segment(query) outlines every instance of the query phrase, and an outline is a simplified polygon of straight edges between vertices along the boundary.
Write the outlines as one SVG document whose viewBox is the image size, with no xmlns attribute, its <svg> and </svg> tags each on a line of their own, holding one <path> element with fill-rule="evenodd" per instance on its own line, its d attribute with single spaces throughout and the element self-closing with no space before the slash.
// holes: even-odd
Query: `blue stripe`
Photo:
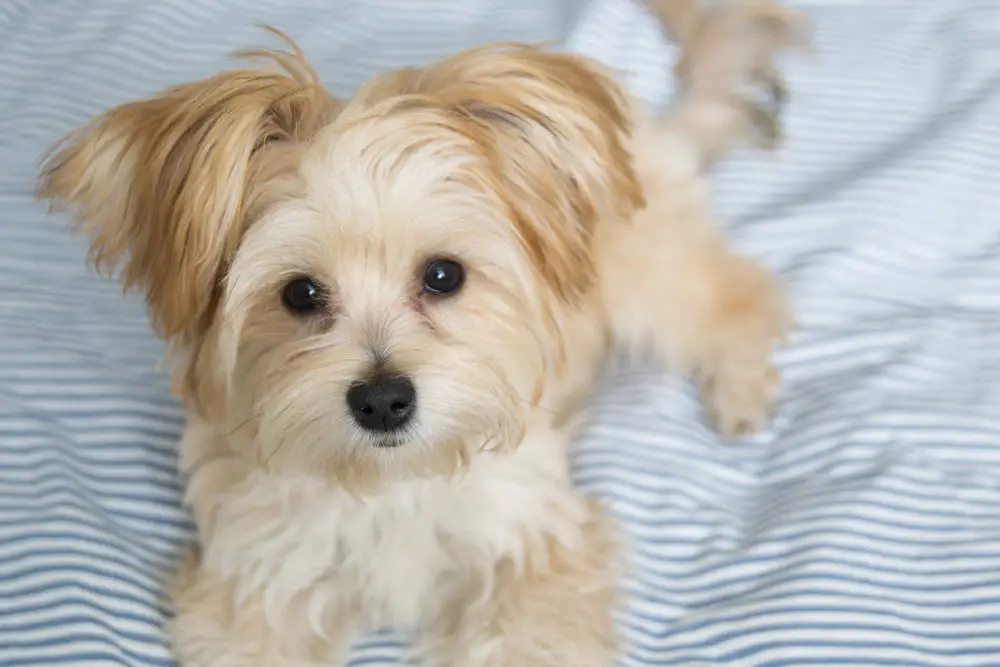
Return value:
<svg viewBox="0 0 1000 667">
<path fill-rule="evenodd" d="M 121 657 L 118 652 L 73 651 L 61 656 L 41 656 L 36 652 L 30 650 L 33 646 L 29 646 L 27 650 L 22 650 L 16 655 L 9 658 L 1 652 L 2 664 L 6 667 L 39 667 L 43 665 L 78 665 L 90 662 L 125 667 L 130 667 L 135 664 L 172 666 L 172 661 L 167 660 L 150 662 L 147 658 L 137 662 Z"/>
<path fill-rule="evenodd" d="M 151 601 L 157 599 L 156 595 L 160 592 L 158 588 L 148 587 L 142 589 L 150 595 L 141 597 L 131 593 L 126 593 L 114 588 L 83 582 L 73 577 L 71 571 L 62 578 L 50 578 L 50 583 L 43 586 L 37 585 L 5 588 L 5 597 L 28 597 L 32 595 L 49 591 L 67 589 L 71 591 L 82 591 L 100 596 L 109 602 L 120 600 L 142 606 L 146 606 L 155 613 L 162 613 L 162 609 L 153 605 Z"/>
<path fill-rule="evenodd" d="M 107 643 L 107 636 L 84 631 L 75 631 L 72 636 L 55 638 L 38 642 L 32 642 L 20 640 L 13 638 L 5 644 L 5 651 L 15 651 L 24 654 L 34 648 L 44 648 L 63 647 L 68 649 L 75 644 L 90 641 Z M 160 665 L 168 667 L 174 664 L 170 659 L 147 653 L 139 653 L 119 644 L 114 647 L 116 652 L 121 654 L 129 660 L 127 664 Z M 121 634 L 120 629 L 115 634 Z"/>
</svg>

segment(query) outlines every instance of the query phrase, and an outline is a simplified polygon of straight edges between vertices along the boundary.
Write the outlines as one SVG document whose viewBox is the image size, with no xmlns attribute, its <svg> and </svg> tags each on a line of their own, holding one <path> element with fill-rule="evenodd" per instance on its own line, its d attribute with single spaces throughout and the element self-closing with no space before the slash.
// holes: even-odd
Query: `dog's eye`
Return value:
<svg viewBox="0 0 1000 667">
<path fill-rule="evenodd" d="M 428 293 L 436 295 L 444 295 L 458 291 L 464 283 L 465 273 L 462 265 L 455 261 L 446 259 L 435 259 L 428 263 L 423 278 L 423 290 Z"/>
<path fill-rule="evenodd" d="M 282 290 L 282 300 L 285 306 L 292 312 L 298 314 L 309 314 L 321 307 L 323 302 L 323 293 L 319 286 L 309 278 L 301 277 L 289 281 Z"/>
</svg>

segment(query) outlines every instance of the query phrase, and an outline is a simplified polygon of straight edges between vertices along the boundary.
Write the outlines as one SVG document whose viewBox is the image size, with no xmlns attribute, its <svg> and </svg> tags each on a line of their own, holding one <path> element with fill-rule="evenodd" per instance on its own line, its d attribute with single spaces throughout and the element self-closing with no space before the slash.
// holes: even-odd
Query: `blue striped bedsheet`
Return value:
<svg viewBox="0 0 1000 667">
<path fill-rule="evenodd" d="M 739 247 L 766 262 L 789 283 L 801 325 L 778 358 L 787 380 L 774 423 L 745 441 L 724 442 L 706 425 L 689 384 L 632 368 L 612 371 L 593 402 L 594 422 L 573 456 L 579 485 L 607 500 L 625 529 L 632 568 L 625 585 L 631 597 L 618 616 L 625 643 L 624 667 L 663 665 L 887 665 L 956 667 L 1000 664 L 1000 7 L 994 0 L 833 0 L 803 4 L 816 25 L 816 57 L 788 59 L 792 98 L 786 119 L 788 143 L 778 156 L 743 151 L 716 172 L 717 212 Z M 617 67 L 631 88 L 655 104 L 670 98 L 670 48 L 635 0 L 58 0 L 0 2 L 0 665 L 170 665 L 163 635 L 162 575 L 191 531 L 174 468 L 182 418 L 157 362 L 163 348 L 148 330 L 141 300 L 86 272 L 83 245 L 29 196 L 39 156 L 57 136 L 112 104 L 224 68 L 230 50 L 268 43 L 255 22 L 273 23 L 298 39 L 332 89 L 344 94 L 377 70 L 424 61 L 474 43 L 497 39 L 555 39 Z M 402 654 L 403 640 L 387 631 L 358 641 L 350 665 L 391 665 Z"/>
</svg>

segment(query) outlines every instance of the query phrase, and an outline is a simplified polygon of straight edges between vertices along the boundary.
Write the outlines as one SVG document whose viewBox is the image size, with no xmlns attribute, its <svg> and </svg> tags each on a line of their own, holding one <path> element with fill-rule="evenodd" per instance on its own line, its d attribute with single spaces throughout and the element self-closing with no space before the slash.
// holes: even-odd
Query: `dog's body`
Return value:
<svg viewBox="0 0 1000 667">
<path fill-rule="evenodd" d="M 727 434 L 756 427 L 765 418 L 779 382 L 769 359 L 790 321 L 782 290 L 763 268 L 731 251 L 710 218 L 704 169 L 735 142 L 767 126 L 768 117 L 735 95 L 752 79 L 774 80 L 772 58 L 794 28 L 794 17 L 762 0 L 703 14 L 689 0 L 661 0 L 661 16 L 681 42 L 684 94 L 667 118 L 648 119 L 591 62 L 526 47 L 476 49 L 428 68 L 378 76 L 346 104 L 326 96 L 301 58 L 272 54 L 286 73 L 231 72 L 110 111 L 51 159 L 43 176 L 42 195 L 74 204 L 84 226 L 95 233 L 95 259 L 109 265 L 125 263 L 124 281 L 145 289 L 154 323 L 178 354 L 177 379 L 190 418 L 181 451 L 201 546 L 181 567 L 175 594 L 174 645 L 182 664 L 197 667 L 334 664 L 354 633 L 383 626 L 417 630 L 431 660 L 456 667 L 598 667 L 612 663 L 616 560 L 613 530 L 596 505 L 571 488 L 567 452 L 580 407 L 611 345 L 650 350 L 670 365 L 699 379 L 709 409 Z"/>
</svg>

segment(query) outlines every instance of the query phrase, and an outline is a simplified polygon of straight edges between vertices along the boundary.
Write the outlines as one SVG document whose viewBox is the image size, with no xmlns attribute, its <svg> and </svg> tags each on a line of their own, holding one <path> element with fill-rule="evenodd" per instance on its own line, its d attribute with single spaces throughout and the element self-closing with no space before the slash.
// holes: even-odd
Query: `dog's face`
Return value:
<svg viewBox="0 0 1000 667">
<path fill-rule="evenodd" d="M 357 122 L 335 122 L 318 133 L 304 150 L 280 197 L 262 213 L 243 238 L 230 267 L 221 304 L 220 334 L 234 368 L 226 374 L 246 402 L 242 409 L 256 414 L 263 457 L 317 465 L 323 459 L 339 467 L 362 460 L 391 462 L 407 471 L 416 466 L 454 466 L 470 448 L 506 444 L 551 360 L 553 335 L 545 319 L 555 297 L 543 283 L 492 180 L 491 165 L 445 114 L 429 110 L 395 114 L 382 108 Z"/>
<path fill-rule="evenodd" d="M 40 192 L 50 199 L 72 203 L 83 226 L 94 233 L 93 253 L 100 264 L 124 265 L 123 281 L 144 288 L 155 327 L 187 354 L 180 370 L 186 399 L 209 421 L 220 424 L 248 455 L 269 466 L 327 471 L 347 483 L 450 470 L 478 449 L 516 445 L 523 417 L 538 400 L 561 357 L 561 326 L 590 288 L 594 271 L 590 238 L 599 216 L 626 216 L 641 200 L 626 151 L 627 113 L 615 85 L 578 59 L 525 47 L 474 50 L 424 70 L 391 73 L 373 80 L 345 105 L 326 96 L 303 61 L 281 56 L 286 73 L 232 72 L 112 110 L 72 139 L 47 165 Z"/>
</svg>

